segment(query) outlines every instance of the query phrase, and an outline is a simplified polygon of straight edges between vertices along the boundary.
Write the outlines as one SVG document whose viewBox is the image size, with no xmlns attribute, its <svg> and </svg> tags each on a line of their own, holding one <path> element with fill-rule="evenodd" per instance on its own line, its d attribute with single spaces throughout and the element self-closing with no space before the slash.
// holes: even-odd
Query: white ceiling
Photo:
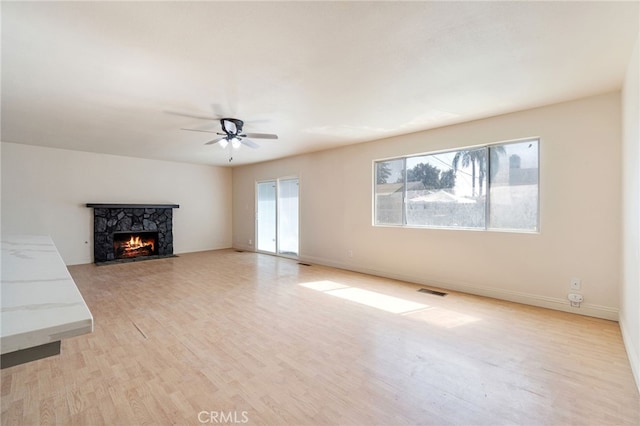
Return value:
<svg viewBox="0 0 640 426">
<path fill-rule="evenodd" d="M 220 123 L 174 115 L 171 111 L 211 116 L 222 114 L 246 120 L 245 132 L 278 133 L 280 140 L 256 140 L 262 147 L 255 150 L 245 147 L 233 154 L 235 166 L 422 130 L 620 89 L 638 28 L 638 2 L 95 2 L 2 2 L 2 46 L 1 141 L 128 156 L 226 166 L 229 154 L 216 145 L 203 145 L 216 135 L 179 130 L 182 126 L 218 130 Z"/>
</svg>

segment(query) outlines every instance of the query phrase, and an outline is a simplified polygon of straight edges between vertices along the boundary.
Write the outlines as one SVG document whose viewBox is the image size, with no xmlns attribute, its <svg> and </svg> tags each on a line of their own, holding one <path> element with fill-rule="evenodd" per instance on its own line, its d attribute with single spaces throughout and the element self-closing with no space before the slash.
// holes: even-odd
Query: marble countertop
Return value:
<svg viewBox="0 0 640 426">
<path fill-rule="evenodd" d="M 93 317 L 76 285 L 66 267 L 51 238 L 47 236 L 3 235 L 1 239 L 1 323 L 0 346 L 2 354 L 41 345 L 93 331 Z"/>
</svg>

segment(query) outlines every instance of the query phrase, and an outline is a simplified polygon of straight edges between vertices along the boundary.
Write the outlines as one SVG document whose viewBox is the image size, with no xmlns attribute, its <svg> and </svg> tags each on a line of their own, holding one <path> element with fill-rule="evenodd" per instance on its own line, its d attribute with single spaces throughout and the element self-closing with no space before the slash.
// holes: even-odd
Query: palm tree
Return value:
<svg viewBox="0 0 640 426">
<path fill-rule="evenodd" d="M 489 185 L 495 176 L 498 171 L 500 163 L 499 156 L 507 153 L 503 145 L 493 145 L 488 148 L 489 152 L 489 170 L 490 174 L 488 184 Z M 486 165 L 482 167 L 483 171 L 483 178 L 484 176 L 484 171 L 486 171 Z"/>
<path fill-rule="evenodd" d="M 477 166 L 481 166 L 484 162 L 485 152 L 485 148 L 469 150 L 464 150 L 458 151 L 454 157 L 452 165 L 454 169 L 457 173 L 460 163 L 462 167 L 467 167 L 471 164 L 472 170 L 472 196 L 476 196 L 476 170 Z M 480 183 L 480 193 L 482 190 L 482 183 Z"/>
<path fill-rule="evenodd" d="M 458 151 L 454 157 L 452 165 L 454 170 L 457 171 L 460 164 L 464 167 L 472 166 L 472 196 L 476 196 L 476 170 L 478 175 L 478 185 L 479 189 L 478 196 L 482 196 L 484 183 L 487 170 L 487 160 L 486 151 L 489 150 L 490 162 L 490 178 L 493 178 L 497 172 L 499 164 L 499 155 L 506 153 L 504 146 L 498 145 L 487 148 L 482 148 L 470 150 L 464 150 Z"/>
</svg>

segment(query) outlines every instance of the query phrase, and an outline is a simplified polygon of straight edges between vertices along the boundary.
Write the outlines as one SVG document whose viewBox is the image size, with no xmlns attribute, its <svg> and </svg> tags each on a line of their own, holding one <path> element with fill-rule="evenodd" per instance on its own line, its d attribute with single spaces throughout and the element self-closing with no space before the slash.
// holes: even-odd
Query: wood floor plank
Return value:
<svg viewBox="0 0 640 426">
<path fill-rule="evenodd" d="M 344 425 L 437 425 L 454 424 L 477 425 L 640 425 L 640 400 L 625 352 L 618 323 L 453 292 L 444 297 L 420 293 L 417 285 L 315 265 L 303 266 L 293 260 L 247 252 L 222 250 L 182 255 L 176 258 L 104 266 L 80 265 L 69 268 L 94 317 L 95 333 L 62 341 L 61 355 L 1 370 L 1 425 L 72 424 L 84 425 L 201 424 L 203 419 L 248 420 L 248 424 Z"/>
</svg>

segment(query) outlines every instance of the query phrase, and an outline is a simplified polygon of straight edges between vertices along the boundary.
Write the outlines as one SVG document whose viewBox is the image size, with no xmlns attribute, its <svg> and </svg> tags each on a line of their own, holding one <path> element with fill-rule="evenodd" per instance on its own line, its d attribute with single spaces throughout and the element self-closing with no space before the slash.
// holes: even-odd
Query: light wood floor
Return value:
<svg viewBox="0 0 640 426">
<path fill-rule="evenodd" d="M 640 425 L 640 400 L 623 346 L 618 323 L 456 293 L 441 297 L 417 292 L 416 285 L 318 266 L 302 266 L 293 260 L 252 253 L 226 250 L 183 255 L 176 258 L 107 266 L 82 265 L 69 268 L 94 316 L 95 333 L 62 341 L 62 355 L 1 371 L 2 424 L 155 425 L 215 423 L 211 417 L 257 425 L 314 424 L 374 425 L 424 424 L 429 425 L 590 425 Z"/>
</svg>

